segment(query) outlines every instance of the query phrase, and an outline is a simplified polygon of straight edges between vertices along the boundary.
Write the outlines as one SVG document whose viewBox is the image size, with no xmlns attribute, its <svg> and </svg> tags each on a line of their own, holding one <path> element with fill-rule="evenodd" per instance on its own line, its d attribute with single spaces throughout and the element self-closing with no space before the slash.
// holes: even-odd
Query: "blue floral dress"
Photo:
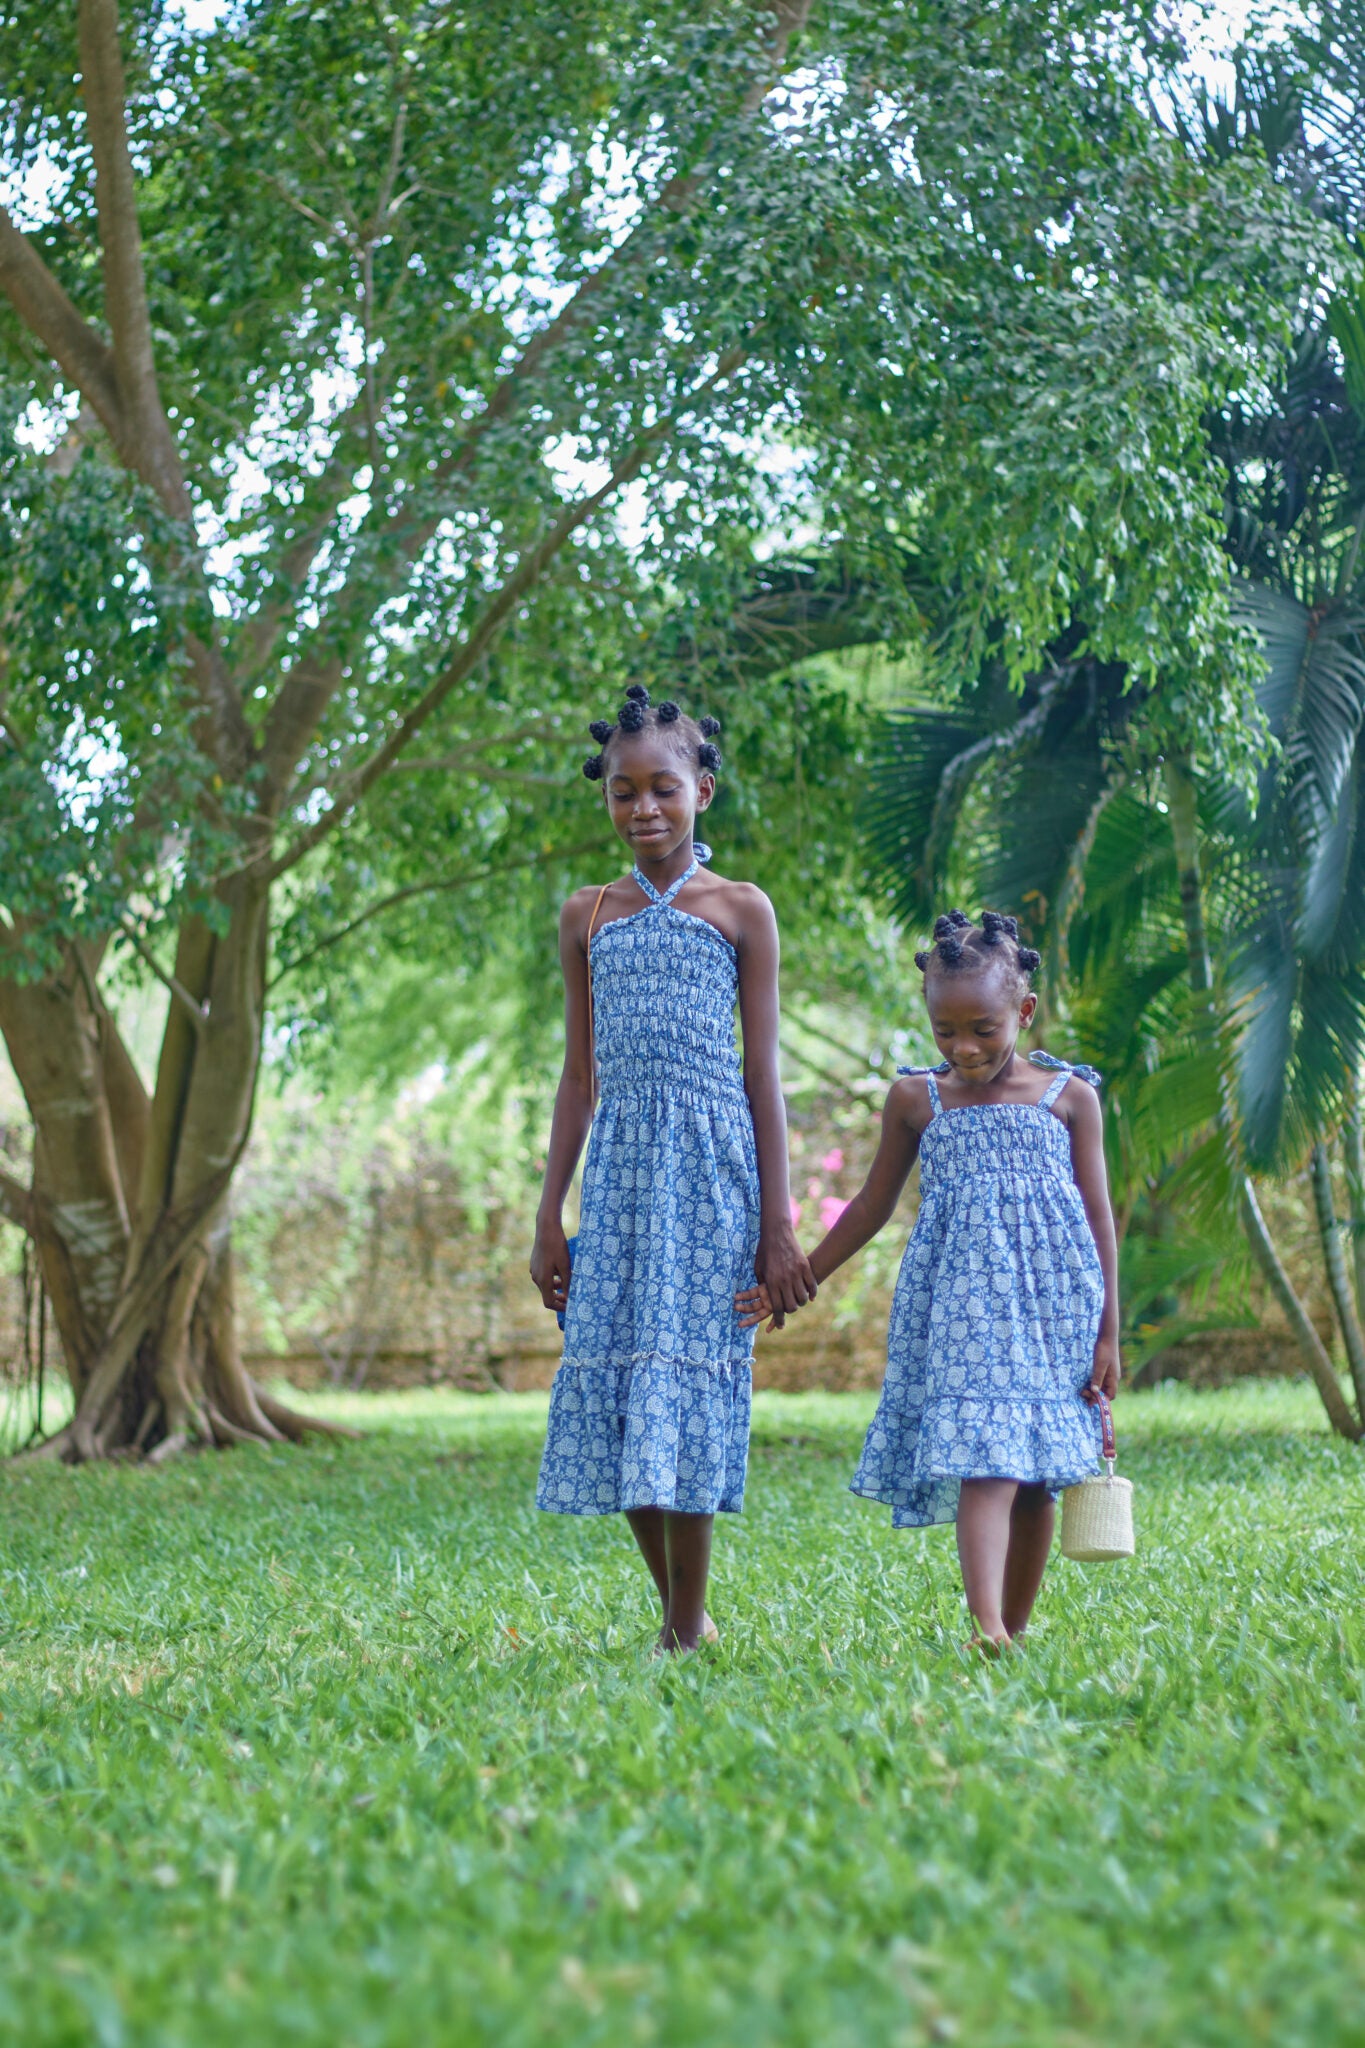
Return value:
<svg viewBox="0 0 1365 2048">
<path fill-rule="evenodd" d="M 697 871 L 697 858 L 663 896 L 635 869 L 647 908 L 599 927 L 591 942 L 592 993 L 600 1095 L 584 1172 L 580 1225 L 568 1299 L 563 1357 L 553 1387 L 536 1504 L 554 1513 L 597 1514 L 650 1505 L 696 1514 L 741 1510 L 748 1453 L 753 1333 L 739 1328 L 732 1297 L 753 1282 L 759 1218 L 758 1156 L 733 1033 L 738 974 L 735 950 L 716 927 L 675 907 L 674 898 Z"/>
<path fill-rule="evenodd" d="M 1051 1108 L 1074 1072 L 1097 1084 L 1098 1073 L 1034 1053 L 1033 1063 L 1060 1071 L 1037 1105 L 992 1104 L 943 1109 L 934 1070 L 926 1073 L 933 1114 L 921 1140 L 921 1207 L 902 1262 L 892 1307 L 886 1379 L 850 1490 L 890 1505 L 896 1528 L 953 1521 L 963 1478 L 1008 1477 L 1056 1491 L 1098 1470 L 1100 1422 L 1078 1391 L 1090 1379 L 1105 1294 L 1098 1254 L 1072 1170 L 1069 1134 Z"/>
</svg>

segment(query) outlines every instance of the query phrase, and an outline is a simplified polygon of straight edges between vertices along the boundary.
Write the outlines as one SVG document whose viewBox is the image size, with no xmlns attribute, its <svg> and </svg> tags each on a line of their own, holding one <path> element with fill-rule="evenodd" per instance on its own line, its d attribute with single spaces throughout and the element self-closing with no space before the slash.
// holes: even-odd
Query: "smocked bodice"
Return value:
<svg viewBox="0 0 1365 2048">
<path fill-rule="evenodd" d="M 734 1014 L 738 984 L 735 951 L 712 925 L 671 908 L 653 907 L 605 925 L 593 936 L 592 953 L 594 1025 L 601 1099 L 641 1089 L 664 1088 L 713 1097 L 742 1092 L 741 1070 L 735 1043 Z"/>
<path fill-rule="evenodd" d="M 922 1198 L 940 1185 L 987 1176 L 1022 1176 L 1034 1181 L 1056 1174 L 1074 1185 L 1068 1130 L 1049 1107 L 1000 1104 L 961 1107 L 937 1112 L 922 1135 L 920 1154 Z"/>
<path fill-rule="evenodd" d="M 1056 1078 L 1037 1104 L 977 1104 L 945 1109 L 939 1096 L 934 1070 L 908 1069 L 902 1071 L 925 1072 L 935 1112 L 921 1137 L 921 1199 L 941 1189 L 984 1178 L 1019 1178 L 1034 1184 L 1056 1177 L 1076 1199 L 1069 1132 L 1051 1107 L 1073 1072 L 1097 1083 L 1100 1076 L 1085 1066 L 1072 1067 L 1047 1055 L 1032 1054 L 1029 1062 L 1056 1072 Z"/>
<path fill-rule="evenodd" d="M 593 933 L 591 952 L 594 1034 L 602 1101 L 634 1092 L 658 1090 L 712 1100 L 742 1096 L 742 1072 L 735 1043 L 734 1012 L 739 986 L 734 948 L 713 924 L 676 909 L 672 899 L 697 870 L 695 864 L 661 897 L 637 870 L 634 878 L 652 901 L 633 916 L 609 922 Z"/>
</svg>

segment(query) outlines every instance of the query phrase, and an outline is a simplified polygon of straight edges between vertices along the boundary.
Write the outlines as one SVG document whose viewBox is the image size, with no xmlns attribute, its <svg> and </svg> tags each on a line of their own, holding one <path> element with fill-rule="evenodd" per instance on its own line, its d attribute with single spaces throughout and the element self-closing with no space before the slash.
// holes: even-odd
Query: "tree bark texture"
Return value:
<svg viewBox="0 0 1365 2048">
<path fill-rule="evenodd" d="M 205 1007 L 197 1025 L 178 1000 L 169 1005 L 154 1088 L 149 1096 L 95 983 L 96 962 L 69 949 L 60 972 L 26 984 L 0 974 L 0 1030 L 36 1131 L 33 1179 L 26 1201 L 7 1200 L 5 1213 L 31 1236 L 72 1386 L 75 1413 L 49 1448 L 75 1461 L 131 1451 L 162 1459 L 193 1442 L 218 1445 L 299 1437 L 309 1424 L 260 1396 L 243 1367 L 236 1339 L 227 1198 L 232 1175 L 249 1133 L 261 1044 L 268 891 L 241 885 L 230 902 L 231 924 L 220 938 L 199 922 L 181 929 L 176 975 Z"/>
</svg>

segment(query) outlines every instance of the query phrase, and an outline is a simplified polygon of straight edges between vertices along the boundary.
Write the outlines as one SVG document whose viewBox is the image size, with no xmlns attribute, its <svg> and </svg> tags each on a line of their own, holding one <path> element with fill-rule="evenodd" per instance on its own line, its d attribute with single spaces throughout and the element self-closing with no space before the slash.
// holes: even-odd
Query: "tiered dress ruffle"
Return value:
<svg viewBox="0 0 1365 2048">
<path fill-rule="evenodd" d="M 921 1526 L 954 1520 L 963 1478 L 1009 1477 L 1057 1491 L 1098 1470 L 1099 1420 L 1078 1392 L 1090 1379 L 1104 1298 L 1100 1260 L 1073 1174 L 1068 1131 L 1050 1107 L 1074 1071 L 1064 1067 L 1037 1105 L 979 1105 L 943 1110 L 933 1073 L 927 1077 L 935 1111 L 921 1140 L 920 1210 L 903 1259 L 893 1302 L 885 1382 L 851 1490 L 890 1505 L 894 1526 Z M 1036 1063 L 1057 1068 L 1061 1063 L 1039 1055 Z"/>
<path fill-rule="evenodd" d="M 592 937 L 592 978 L 600 1095 L 584 1172 L 580 1227 L 567 1307 L 563 1358 L 554 1382 L 536 1503 L 547 1511 L 593 1515 L 652 1505 L 690 1513 L 737 1512 L 742 1508 L 749 1440 L 753 1334 L 738 1327 L 732 1298 L 752 1282 L 760 1214 L 754 1130 L 733 1036 L 738 967 L 734 950 L 716 927 L 677 909 L 670 901 L 696 868 L 635 916 L 606 923 Z"/>
</svg>

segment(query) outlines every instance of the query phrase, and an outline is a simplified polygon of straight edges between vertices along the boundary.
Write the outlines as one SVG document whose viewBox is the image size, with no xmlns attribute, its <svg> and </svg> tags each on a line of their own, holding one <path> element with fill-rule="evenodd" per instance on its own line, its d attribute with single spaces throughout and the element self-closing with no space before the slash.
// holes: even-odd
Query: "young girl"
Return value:
<svg viewBox="0 0 1365 2048">
<path fill-rule="evenodd" d="M 921 1202 L 893 1298 L 886 1379 L 851 1490 L 891 1505 L 895 1527 L 955 1521 L 965 1592 L 980 1642 L 996 1647 L 1023 1636 L 1039 1589 L 1053 1534 L 1055 1494 L 1098 1468 L 1098 1394 L 1114 1395 L 1119 1377 L 1116 1240 L 1106 1181 L 1096 1074 L 1037 1052 L 1022 1060 L 1015 1046 L 1037 1010 L 1028 982 L 1040 955 L 1018 945 L 1016 920 L 985 912 L 980 929 L 957 910 L 936 921 L 932 950 L 916 954 L 932 1029 L 943 1060 L 934 1070 L 908 1070 L 888 1094 L 879 1149 L 864 1186 L 811 1256 L 813 1274 L 823 1281 L 888 1222 L 915 1157 L 921 1155 Z M 769 1300 L 760 1286 L 737 1299 L 746 1327 L 766 1314 Z"/>
<path fill-rule="evenodd" d="M 815 1297 L 815 1282 L 790 1225 L 785 1116 L 777 1060 L 777 931 L 771 904 L 759 889 L 704 872 L 710 850 L 694 841 L 695 818 L 711 804 L 720 757 L 713 718 L 697 723 L 634 685 L 614 726 L 600 720 L 589 728 L 601 748 L 583 771 L 603 784 L 608 815 L 635 861 L 630 876 L 571 896 L 560 918 L 560 950 L 566 990 L 566 1058 L 556 1103 L 531 1273 L 547 1308 L 565 1314 L 564 1356 L 554 1382 L 537 1505 L 556 1513 L 625 1513 L 661 1597 L 663 1649 L 687 1650 L 716 1633 L 704 1609 L 714 1513 L 741 1510 L 750 1422 L 752 1330 L 740 1324 L 733 1297 L 756 1276 L 778 1317 Z M 591 1123 L 572 1273 L 561 1208 Z M 743 1027 L 743 1069 L 733 1042 L 736 997 Z"/>
</svg>

